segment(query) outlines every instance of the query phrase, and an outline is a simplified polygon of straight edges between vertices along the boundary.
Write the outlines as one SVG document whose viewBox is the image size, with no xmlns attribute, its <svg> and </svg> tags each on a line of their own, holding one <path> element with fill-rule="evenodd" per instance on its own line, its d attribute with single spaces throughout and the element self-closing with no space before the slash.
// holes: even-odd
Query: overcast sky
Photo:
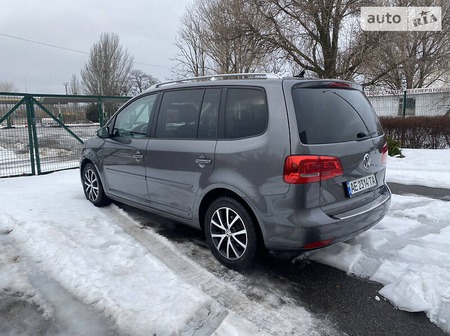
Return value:
<svg viewBox="0 0 450 336">
<path fill-rule="evenodd" d="M 107 0 L 0 0 L 0 81 L 8 80 L 14 83 L 19 92 L 42 93 L 65 93 L 64 82 L 68 82 L 73 74 L 79 74 L 87 59 L 87 54 L 60 49 L 17 39 L 18 38 L 55 45 L 88 53 L 93 44 L 98 41 L 102 32 L 115 33 L 119 36 L 121 45 L 134 57 L 135 62 L 145 63 L 150 65 L 137 64 L 133 66 L 161 80 L 165 80 L 171 76 L 170 68 L 176 64 L 170 60 L 177 52 L 174 42 L 179 28 L 180 19 L 191 0 L 129 0 L 123 1 Z"/>
</svg>

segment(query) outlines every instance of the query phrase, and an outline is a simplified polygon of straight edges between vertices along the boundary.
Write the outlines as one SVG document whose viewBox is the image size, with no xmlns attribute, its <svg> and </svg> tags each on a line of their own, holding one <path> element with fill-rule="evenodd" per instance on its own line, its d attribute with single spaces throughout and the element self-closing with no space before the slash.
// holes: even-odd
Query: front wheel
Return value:
<svg viewBox="0 0 450 336">
<path fill-rule="evenodd" d="M 249 267 L 254 261 L 256 256 L 258 243 L 255 224 L 252 218 L 242 204 L 233 198 L 225 197 L 220 197 L 211 203 L 205 215 L 205 230 L 206 240 L 214 256 L 224 265 L 237 270 Z"/>
<path fill-rule="evenodd" d="M 82 181 L 84 193 L 87 199 L 93 204 L 98 207 L 104 206 L 110 204 L 111 200 L 105 195 L 104 191 L 103 186 L 98 173 L 96 169 L 93 164 L 89 163 L 83 168 L 82 175 Z"/>
</svg>

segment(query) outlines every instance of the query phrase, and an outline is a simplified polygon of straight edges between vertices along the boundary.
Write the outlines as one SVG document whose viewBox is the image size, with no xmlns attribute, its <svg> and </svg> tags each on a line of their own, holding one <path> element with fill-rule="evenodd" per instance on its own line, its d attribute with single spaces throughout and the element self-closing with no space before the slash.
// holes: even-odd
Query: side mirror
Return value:
<svg viewBox="0 0 450 336">
<path fill-rule="evenodd" d="M 96 133 L 99 138 L 108 138 L 109 136 L 109 129 L 107 127 L 103 127 L 98 130 L 97 131 Z"/>
</svg>

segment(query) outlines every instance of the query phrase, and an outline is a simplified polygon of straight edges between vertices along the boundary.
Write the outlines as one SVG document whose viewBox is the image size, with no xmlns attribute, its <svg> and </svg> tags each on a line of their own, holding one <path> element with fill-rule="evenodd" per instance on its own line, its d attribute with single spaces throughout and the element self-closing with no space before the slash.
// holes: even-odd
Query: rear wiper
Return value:
<svg viewBox="0 0 450 336">
<path fill-rule="evenodd" d="M 357 137 L 357 141 L 360 141 L 365 140 L 370 138 L 372 137 L 368 134 L 364 132 L 360 132 L 356 135 Z"/>
</svg>

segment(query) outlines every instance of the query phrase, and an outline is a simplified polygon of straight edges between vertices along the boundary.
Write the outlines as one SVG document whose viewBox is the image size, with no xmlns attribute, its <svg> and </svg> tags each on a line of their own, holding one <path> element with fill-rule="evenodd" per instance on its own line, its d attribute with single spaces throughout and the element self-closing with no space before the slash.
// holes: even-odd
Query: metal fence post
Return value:
<svg viewBox="0 0 450 336">
<path fill-rule="evenodd" d="M 403 118 L 407 117 L 406 116 L 406 97 L 407 91 L 405 90 L 403 94 L 403 99 L 402 114 Z"/>
<path fill-rule="evenodd" d="M 402 130 L 401 145 L 405 144 L 405 136 L 406 136 L 405 132 L 405 127 L 406 109 L 406 96 L 407 92 L 408 91 L 404 90 L 403 94 L 403 98 L 402 115 Z"/>
<path fill-rule="evenodd" d="M 100 127 L 103 127 L 103 110 L 102 101 L 101 97 L 98 97 L 98 107 L 99 117 L 99 121 Z"/>
<path fill-rule="evenodd" d="M 34 150 L 34 146 L 33 144 L 34 142 L 33 137 L 34 139 L 33 133 L 35 133 L 34 117 L 34 113 L 32 111 L 32 105 L 31 96 L 27 95 L 24 98 L 26 106 L 27 116 L 28 139 L 29 141 L 29 152 L 30 156 L 31 166 L 32 175 L 35 175 L 36 172 Z"/>
<path fill-rule="evenodd" d="M 39 147 L 37 133 L 36 122 L 34 106 L 33 97 L 29 95 L 27 95 L 27 102 L 29 102 L 29 107 L 31 122 L 32 133 L 33 135 L 34 149 L 36 164 L 37 170 L 37 174 L 40 175 L 41 173 L 41 167 L 39 151 Z"/>
</svg>

